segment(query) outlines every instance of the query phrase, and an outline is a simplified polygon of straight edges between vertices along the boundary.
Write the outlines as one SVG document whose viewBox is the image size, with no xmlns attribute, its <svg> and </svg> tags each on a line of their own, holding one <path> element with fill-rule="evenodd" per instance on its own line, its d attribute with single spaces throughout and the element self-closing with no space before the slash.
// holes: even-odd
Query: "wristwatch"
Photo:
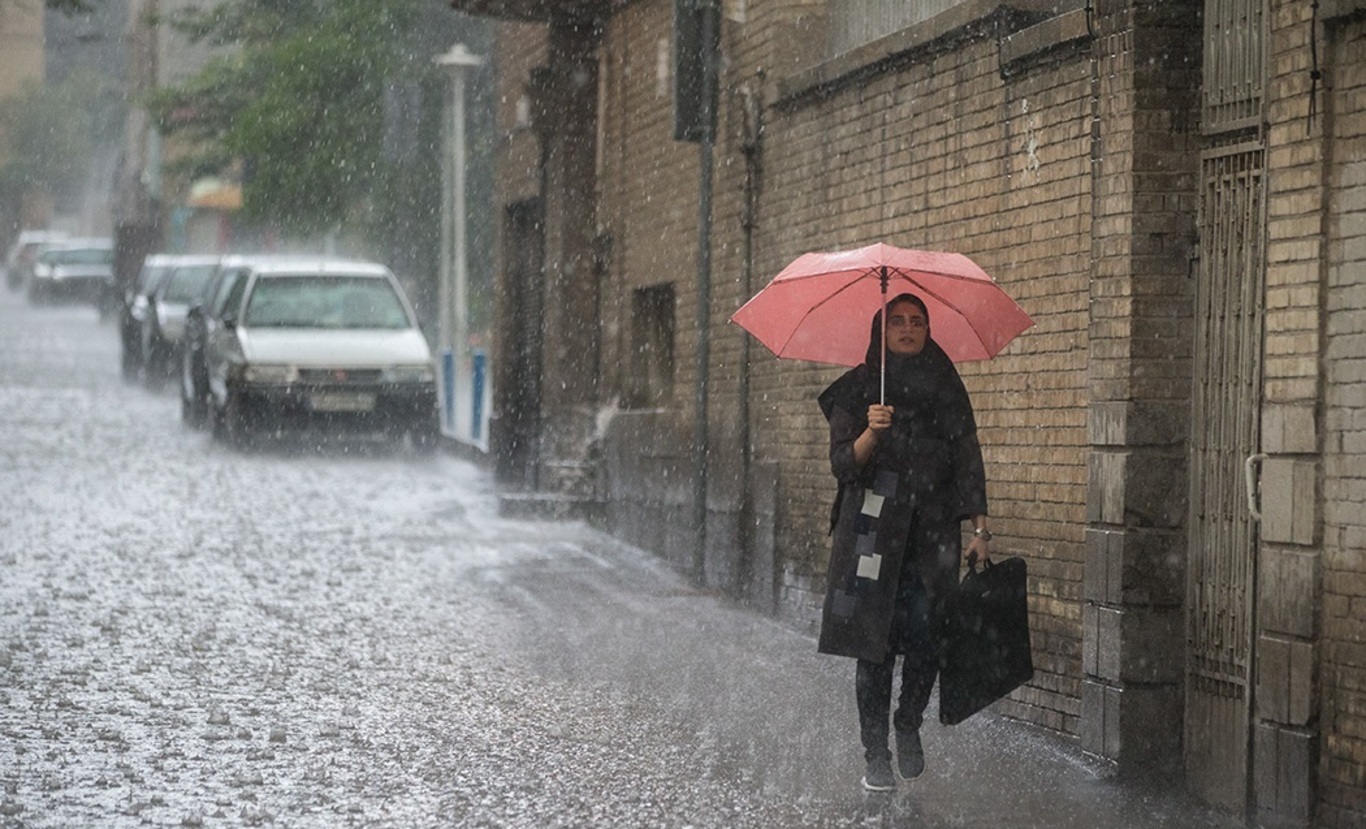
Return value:
<svg viewBox="0 0 1366 829">
<path fill-rule="evenodd" d="M 974 536 L 983 540 L 989 542 L 993 539 L 993 535 L 987 528 L 976 528 L 972 531 Z"/>
</svg>

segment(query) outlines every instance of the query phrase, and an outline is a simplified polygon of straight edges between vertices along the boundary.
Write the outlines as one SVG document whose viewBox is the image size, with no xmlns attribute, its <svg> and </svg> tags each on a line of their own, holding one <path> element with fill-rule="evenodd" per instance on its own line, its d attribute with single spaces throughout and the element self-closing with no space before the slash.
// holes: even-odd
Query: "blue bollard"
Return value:
<svg viewBox="0 0 1366 829">
<path fill-rule="evenodd" d="M 481 441 L 483 411 L 484 405 L 484 387 L 487 368 L 487 355 L 483 349 L 475 349 L 473 353 L 472 402 L 473 409 L 471 431 L 472 440 Z"/>
<path fill-rule="evenodd" d="M 455 365 L 453 352 L 449 347 L 441 351 L 442 380 L 444 396 L 443 427 L 448 432 L 453 429 L 454 417 L 455 383 Z"/>
</svg>

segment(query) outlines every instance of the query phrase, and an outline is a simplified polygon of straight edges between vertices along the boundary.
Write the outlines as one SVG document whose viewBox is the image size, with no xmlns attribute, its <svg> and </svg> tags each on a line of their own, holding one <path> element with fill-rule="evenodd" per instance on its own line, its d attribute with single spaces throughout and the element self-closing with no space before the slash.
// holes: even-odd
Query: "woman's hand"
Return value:
<svg viewBox="0 0 1366 829">
<path fill-rule="evenodd" d="M 868 427 L 874 432 L 879 434 L 889 428 L 892 424 L 893 406 L 874 404 L 869 406 L 867 415 Z"/>
<path fill-rule="evenodd" d="M 975 553 L 977 563 L 985 563 L 990 561 L 990 551 L 989 547 L 990 543 L 987 539 L 979 536 L 973 536 L 970 542 L 964 551 L 964 559 L 971 561 Z"/>
<path fill-rule="evenodd" d="M 869 406 L 867 415 L 868 427 L 856 440 L 853 447 L 855 463 L 861 467 L 869 460 L 877 443 L 879 435 L 891 426 L 893 407 L 884 405 L 874 404 Z"/>
<path fill-rule="evenodd" d="M 972 515 L 973 534 L 969 543 L 963 553 L 964 557 L 970 564 L 974 561 L 985 563 L 990 561 L 990 550 L 989 546 L 992 536 L 986 525 L 988 518 L 984 515 Z"/>
</svg>

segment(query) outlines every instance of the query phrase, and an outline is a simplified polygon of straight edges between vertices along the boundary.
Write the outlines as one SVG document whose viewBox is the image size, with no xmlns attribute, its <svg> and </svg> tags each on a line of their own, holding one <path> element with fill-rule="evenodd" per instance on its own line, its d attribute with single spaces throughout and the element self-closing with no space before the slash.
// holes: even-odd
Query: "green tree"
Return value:
<svg viewBox="0 0 1366 829">
<path fill-rule="evenodd" d="M 230 47 L 226 56 L 179 86 L 156 93 L 149 106 L 162 130 L 196 149 L 167 172 L 189 177 L 241 174 L 246 216 L 298 238 L 338 229 L 347 237 L 367 240 L 366 254 L 385 261 L 408 285 L 419 312 L 429 323 L 434 319 L 440 251 L 442 115 L 451 80 L 433 61 L 457 41 L 484 55 L 491 49 L 492 30 L 487 22 L 453 12 L 447 0 L 225 0 L 212 8 L 184 13 L 169 22 L 194 39 L 209 45 Z M 491 71 L 471 77 L 468 114 L 470 205 L 492 202 L 493 88 Z M 467 213 L 472 307 L 480 315 L 491 297 L 492 212 L 475 208 Z"/>
<path fill-rule="evenodd" d="M 150 106 L 164 133 L 190 136 L 197 150 L 186 162 L 194 172 L 207 172 L 236 158 L 244 163 L 244 210 L 246 215 L 300 233 L 312 233 L 348 223 L 375 185 L 380 164 L 385 88 L 406 72 L 414 71 L 404 46 L 421 6 L 421 0 L 230 0 L 206 11 L 191 11 L 176 18 L 174 24 L 204 43 L 236 45 L 230 57 L 218 60 L 185 84 L 157 92 Z"/>
</svg>

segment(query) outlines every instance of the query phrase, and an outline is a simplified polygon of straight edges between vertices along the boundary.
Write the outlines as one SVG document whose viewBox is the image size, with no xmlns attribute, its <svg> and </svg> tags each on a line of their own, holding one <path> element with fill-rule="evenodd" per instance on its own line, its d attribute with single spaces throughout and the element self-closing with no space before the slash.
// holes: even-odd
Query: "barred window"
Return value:
<svg viewBox="0 0 1366 829">
<path fill-rule="evenodd" d="M 1267 19 L 1266 0 L 1206 0 L 1204 17 L 1205 49 L 1203 92 L 1204 112 L 1203 124 L 1206 134 L 1258 126 L 1263 116 L 1267 37 L 1266 31 Z"/>
<path fill-rule="evenodd" d="M 923 22 L 963 2 L 965 0 L 829 0 L 827 8 L 829 17 L 828 56 L 833 57 L 855 49 L 912 25 Z"/>
<path fill-rule="evenodd" d="M 632 299 L 632 353 L 627 364 L 631 367 L 630 373 L 625 379 L 624 402 L 627 408 L 656 408 L 667 404 L 672 398 L 674 385 L 675 293 L 672 283 L 635 289 Z"/>
</svg>

